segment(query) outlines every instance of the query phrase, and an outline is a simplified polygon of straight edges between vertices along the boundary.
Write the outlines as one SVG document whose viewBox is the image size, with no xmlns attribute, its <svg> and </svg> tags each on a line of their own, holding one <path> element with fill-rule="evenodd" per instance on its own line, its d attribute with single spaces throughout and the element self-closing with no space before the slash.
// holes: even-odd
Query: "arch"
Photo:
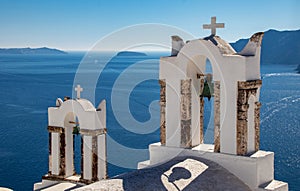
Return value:
<svg viewBox="0 0 300 191">
<path fill-rule="evenodd" d="M 76 175 L 75 160 L 75 155 L 76 157 L 75 150 L 75 136 L 73 132 L 75 124 L 77 126 L 81 125 L 80 124 L 78 117 L 72 112 L 69 112 L 65 117 L 64 124 L 63 128 L 65 129 L 65 170 L 65 176 L 68 177 L 74 175 Z M 82 179 L 82 175 L 80 171 L 80 175 Z"/>
<path fill-rule="evenodd" d="M 223 72 L 226 70 L 226 57 L 223 56 L 219 48 L 209 41 L 200 39 L 191 41 L 185 45 L 177 56 L 178 61 L 181 65 L 185 65 L 186 69 L 187 77 L 191 78 L 193 82 L 197 81 L 195 78 L 195 72 L 200 72 L 200 74 L 205 74 L 206 70 L 206 61 L 209 60 L 212 70 L 212 76 L 214 84 L 213 114 L 214 118 L 214 141 L 214 152 L 220 152 L 221 148 L 221 123 L 226 119 L 225 116 L 226 112 L 220 112 L 225 110 L 227 106 L 225 98 L 227 94 L 225 87 L 226 83 L 224 79 L 230 79 L 231 77 L 225 76 L 232 73 Z M 204 101 L 200 99 L 200 103 L 195 103 L 194 98 L 191 102 L 195 105 L 193 106 L 197 105 L 201 108 L 194 109 L 196 108 L 194 107 L 192 115 L 194 119 L 200 119 L 198 126 L 200 126 L 200 135 L 199 142 L 195 140 L 195 136 L 193 136 L 194 146 L 203 143 L 203 133 Z M 199 76 L 198 83 L 192 85 L 196 87 L 200 87 L 200 89 L 204 87 L 204 76 Z M 230 139 L 233 139 L 230 136 L 226 135 L 222 137 L 224 138 L 228 137 L 229 140 L 225 140 L 222 142 L 229 142 Z M 200 117 L 197 117 L 197 112 L 200 111 Z M 226 144 L 232 148 L 234 147 L 234 145 Z M 230 99 L 229 103 L 233 103 L 234 101 Z M 227 134 L 231 131 L 224 131 Z M 199 133 L 195 130 L 194 130 L 195 134 Z M 196 91 L 200 91 L 197 88 Z M 195 92 L 193 95 L 196 96 Z"/>
<path fill-rule="evenodd" d="M 100 125 L 96 118 L 95 114 L 96 110 L 92 104 L 87 100 L 82 99 L 78 100 L 69 99 L 69 100 L 63 102 L 63 103 L 60 107 L 52 108 L 48 110 L 49 114 L 49 125 L 54 126 L 64 127 L 65 120 L 65 116 L 67 116 L 69 112 L 71 112 L 76 116 L 77 116 L 81 124 L 81 127 L 85 129 L 95 129 L 96 126 Z M 88 118 L 92 118 L 96 120 L 88 120 Z"/>
<path fill-rule="evenodd" d="M 205 84 L 202 91 L 203 93 L 201 94 L 207 94 L 207 86 L 212 97 L 209 97 L 209 95 L 203 95 L 202 100 L 203 98 L 203 106 L 204 110 L 203 117 L 204 117 L 203 122 L 204 120 L 203 126 L 204 132 L 203 143 L 208 144 L 214 144 L 214 112 L 215 114 L 214 103 L 214 83 L 212 66 L 209 60 L 207 58 L 206 62 L 205 71 Z"/>
<path fill-rule="evenodd" d="M 198 92 L 202 87 L 204 78 L 206 59 L 210 60 L 213 72 L 214 88 L 214 151 L 223 153 L 245 155 L 247 137 L 245 127 L 247 122 L 245 118 L 246 111 L 245 110 L 247 106 L 243 97 L 248 90 L 257 89 L 261 84 L 258 76 L 259 72 L 256 67 L 252 66 L 259 64 L 257 59 L 247 59 L 245 56 L 237 54 L 227 42 L 216 36 L 211 36 L 204 39 L 198 39 L 187 42 L 181 49 L 178 54 L 168 57 L 162 57 L 160 60 L 160 69 L 159 78 L 166 81 L 166 88 L 165 92 L 166 96 L 165 109 L 164 114 L 166 130 L 166 146 L 190 148 L 203 143 L 203 130 L 201 130 L 201 124 L 203 112 L 201 108 L 202 103 L 198 99 Z M 259 124 L 256 119 L 256 123 L 255 131 L 258 132 Z M 249 85 L 244 92 L 244 84 Z M 170 87 L 177 91 L 172 92 Z M 172 131 L 174 139 L 170 136 Z M 170 100 L 175 100 L 171 104 Z M 260 109 L 255 109 L 256 113 Z M 180 120 L 176 120 L 178 115 Z M 260 133 L 256 133 L 256 138 Z M 252 69 L 248 70 L 250 65 Z M 258 142 L 257 143 L 255 147 L 257 148 Z"/>
<path fill-rule="evenodd" d="M 210 40 L 197 39 L 189 42 L 183 47 L 177 56 L 177 65 L 182 65 L 181 68 L 187 73 L 188 61 L 201 57 L 209 59 L 211 63 L 213 72 L 213 78 L 215 83 L 214 90 L 215 94 L 214 107 L 214 151 L 233 154 L 237 153 L 236 130 L 235 128 L 237 123 L 236 118 L 236 111 L 231 109 L 237 107 L 236 104 L 237 95 L 238 91 L 236 87 L 238 81 L 246 81 L 246 75 L 245 71 L 246 65 L 245 57 L 235 54 L 235 51 L 230 51 L 231 47 L 229 44 L 217 38 L 218 43 L 213 42 L 215 39 Z M 199 64 L 194 61 L 200 68 L 204 65 L 203 61 Z"/>
<path fill-rule="evenodd" d="M 183 68 L 187 75 L 187 77 L 191 77 L 189 71 L 192 62 L 196 66 L 197 70 L 198 71 L 202 71 L 203 74 L 205 70 L 206 60 L 206 59 L 210 60 L 212 66 L 213 74 L 213 78 L 216 80 L 220 80 L 222 79 L 221 66 L 219 63 L 223 63 L 221 61 L 223 56 L 222 55 L 219 50 L 216 46 L 212 46 L 211 42 L 204 40 L 193 40 L 186 44 L 181 50 L 177 56 L 178 62 L 178 64 L 184 66 Z"/>
<path fill-rule="evenodd" d="M 48 124 L 49 138 L 49 177 L 52 178 L 65 179 L 76 174 L 74 163 L 74 142 L 73 127 L 80 124 L 81 144 L 80 148 L 81 152 L 81 169 L 80 176 L 75 177 L 76 181 L 80 181 L 86 183 L 94 182 L 100 179 L 105 179 L 107 174 L 106 159 L 106 102 L 102 101 L 99 105 L 97 110 L 88 100 L 82 99 L 70 99 L 63 102 L 58 106 L 48 108 L 48 116 L 49 120 Z"/>
<path fill-rule="evenodd" d="M 204 111 L 205 99 L 200 97 L 199 96 L 204 87 L 204 83 L 209 76 L 207 75 L 211 73 L 213 85 L 216 81 L 217 95 L 217 100 L 212 99 L 211 106 L 212 109 L 211 116 L 218 116 L 211 121 L 210 120 L 210 124 L 213 123 L 214 129 L 211 133 L 212 136 L 207 135 L 209 136 L 205 139 L 207 143 L 208 137 L 212 137 L 212 140 L 209 140 L 209 144 L 215 142 L 218 144 L 215 151 L 219 152 L 220 148 L 219 144 L 220 134 L 220 94 L 220 80 L 223 79 L 221 75 L 219 63 L 222 56 L 218 48 L 214 48 L 211 44 L 207 44 L 207 41 L 197 40 L 190 42 L 183 47 L 177 57 L 181 65 L 184 65 L 184 69 L 186 73 L 186 77 L 192 80 L 192 99 L 191 101 L 192 105 L 191 140 L 192 143 L 191 146 L 195 146 L 204 143 Z M 209 61 L 211 68 L 210 72 L 207 71 L 208 63 Z M 198 97 L 198 99 L 194 98 Z"/>
</svg>

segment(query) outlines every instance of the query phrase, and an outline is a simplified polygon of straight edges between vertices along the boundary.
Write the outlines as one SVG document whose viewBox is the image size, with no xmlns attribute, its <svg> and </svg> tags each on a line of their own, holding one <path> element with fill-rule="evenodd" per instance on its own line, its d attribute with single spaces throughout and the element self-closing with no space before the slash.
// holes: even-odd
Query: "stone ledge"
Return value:
<svg viewBox="0 0 300 191">
<path fill-rule="evenodd" d="M 55 126 L 48 126 L 47 128 L 48 132 L 53 133 L 63 133 L 63 127 Z"/>
<path fill-rule="evenodd" d="M 87 129 L 80 129 L 80 134 L 83 135 L 92 136 L 96 136 L 104 134 L 106 134 L 107 131 L 106 128 L 104 128 L 100 129 L 93 130 Z"/>
<path fill-rule="evenodd" d="M 260 87 L 261 87 L 262 83 L 262 80 L 252 80 L 250 81 L 238 81 L 238 88 L 241 89 L 256 89 Z"/>
<path fill-rule="evenodd" d="M 85 185 L 90 184 L 95 182 L 97 181 L 82 179 L 83 178 L 79 178 L 79 180 L 71 179 L 69 177 L 65 177 L 57 175 L 55 175 L 47 174 L 43 176 L 42 179 L 43 180 L 55 181 L 60 182 L 69 182 L 77 184 L 81 184 L 82 186 Z"/>
<path fill-rule="evenodd" d="M 77 183 L 80 181 L 73 180 L 69 180 L 65 177 L 57 175 L 47 174 L 43 176 L 42 175 L 42 180 L 58 181 L 64 181 L 73 183 Z"/>
</svg>

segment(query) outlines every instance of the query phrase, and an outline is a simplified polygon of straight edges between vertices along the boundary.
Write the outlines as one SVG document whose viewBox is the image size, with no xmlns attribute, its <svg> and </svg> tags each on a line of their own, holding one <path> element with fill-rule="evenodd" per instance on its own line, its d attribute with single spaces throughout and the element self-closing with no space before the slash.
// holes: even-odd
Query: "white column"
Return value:
<svg viewBox="0 0 300 191">
<path fill-rule="evenodd" d="M 84 135 L 83 136 L 83 169 L 83 179 L 87 180 L 91 180 L 92 178 L 92 136 Z"/>
<path fill-rule="evenodd" d="M 65 160 L 66 164 L 65 169 L 66 170 L 65 175 L 66 177 L 71 176 L 73 175 L 74 171 L 74 164 L 73 159 L 74 161 L 73 154 L 73 133 L 72 135 L 73 128 L 67 127 L 65 129 L 65 140 L 66 144 L 65 151 Z"/>
<path fill-rule="evenodd" d="M 177 79 L 171 82 L 167 81 L 166 82 L 166 133 L 166 146 L 173 147 L 180 147 L 180 138 L 181 133 L 180 128 L 181 128 L 180 123 L 180 81 L 181 80 Z"/>
<path fill-rule="evenodd" d="M 249 106 L 248 111 L 248 125 L 247 130 L 248 130 L 247 134 L 248 138 L 247 143 L 247 153 L 251 153 L 255 151 L 255 123 L 254 125 L 255 117 L 254 118 L 255 111 L 254 113 L 255 97 L 252 95 L 251 95 L 248 101 Z"/>
<path fill-rule="evenodd" d="M 191 142 L 192 146 L 196 146 L 200 144 L 200 127 L 199 129 L 200 123 L 199 117 L 200 115 L 199 98 L 200 80 L 197 79 L 197 74 L 196 74 L 191 77 L 194 77 L 190 79 L 192 79 L 191 86 Z"/>
<path fill-rule="evenodd" d="M 226 85 L 222 80 L 220 86 L 220 152 L 223 153 L 236 155 L 236 127 L 237 113 L 236 109 L 237 97 L 237 82 L 232 82 L 228 81 Z"/>
<path fill-rule="evenodd" d="M 107 171 L 107 166 L 106 161 L 107 163 L 106 146 L 106 134 L 102 134 L 97 137 L 98 151 L 97 150 L 98 160 L 98 178 L 99 180 L 104 179 L 106 179 Z"/>
<path fill-rule="evenodd" d="M 52 149 L 51 147 L 52 154 L 51 152 L 52 158 L 52 167 L 51 171 L 52 175 L 59 175 L 60 165 L 60 133 L 52 133 L 51 139 L 52 138 L 51 145 Z"/>
</svg>

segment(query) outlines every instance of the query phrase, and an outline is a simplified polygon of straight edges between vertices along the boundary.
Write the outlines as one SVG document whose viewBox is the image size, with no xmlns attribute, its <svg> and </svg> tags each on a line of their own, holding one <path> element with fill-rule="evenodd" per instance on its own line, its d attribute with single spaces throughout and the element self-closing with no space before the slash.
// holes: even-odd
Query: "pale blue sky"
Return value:
<svg viewBox="0 0 300 191">
<path fill-rule="evenodd" d="M 230 42 L 238 40 L 240 38 L 246 38 L 255 32 L 271 29 L 284 30 L 291 30 L 300 29 L 300 0 L 250 0 L 246 1 L 240 0 L 174 0 L 109 0 L 105 1 L 101 0 L 0 0 L 0 47 L 40 47 L 45 46 L 67 50 L 88 50 L 100 39 L 104 36 L 114 31 L 127 26 L 145 23 L 161 23 L 178 27 L 188 32 L 197 37 L 203 37 L 209 35 L 210 32 L 202 29 L 202 24 L 209 23 L 211 16 L 217 16 L 217 22 L 225 22 L 226 28 L 217 31 L 218 35 Z"/>
</svg>

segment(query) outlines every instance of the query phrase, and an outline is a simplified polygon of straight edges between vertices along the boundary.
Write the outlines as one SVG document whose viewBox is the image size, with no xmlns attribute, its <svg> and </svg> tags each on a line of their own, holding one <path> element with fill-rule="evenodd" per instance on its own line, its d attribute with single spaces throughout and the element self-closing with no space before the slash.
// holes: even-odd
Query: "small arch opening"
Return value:
<svg viewBox="0 0 300 191">
<path fill-rule="evenodd" d="M 203 101 L 204 99 L 204 124 L 203 128 L 204 134 L 204 138 L 203 143 L 208 144 L 214 144 L 214 87 L 213 70 L 212 65 L 209 59 L 207 57 L 205 65 L 205 73 L 204 86 L 202 96 Z"/>
<path fill-rule="evenodd" d="M 75 174 L 81 174 L 81 140 L 81 136 L 79 132 L 80 130 L 80 126 L 79 121 L 77 116 L 75 120 L 76 123 L 73 128 L 73 132 L 74 152 L 74 168 Z"/>
<path fill-rule="evenodd" d="M 64 122 L 65 134 L 66 139 L 65 154 L 65 167 L 66 177 L 72 176 L 75 175 L 79 176 L 81 173 L 81 137 L 79 133 L 80 131 L 80 127 L 79 118 L 73 113 L 71 112 L 66 115 Z"/>
</svg>

